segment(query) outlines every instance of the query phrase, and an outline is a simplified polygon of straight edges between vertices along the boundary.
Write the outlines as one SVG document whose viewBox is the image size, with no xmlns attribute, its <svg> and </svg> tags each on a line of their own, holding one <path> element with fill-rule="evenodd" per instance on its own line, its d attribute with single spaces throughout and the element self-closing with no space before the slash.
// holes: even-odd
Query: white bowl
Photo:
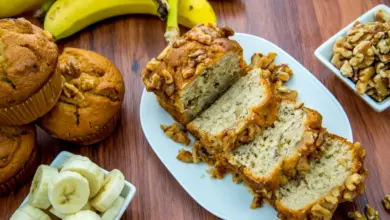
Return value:
<svg viewBox="0 0 390 220">
<path fill-rule="evenodd" d="M 121 196 L 125 199 L 122 207 L 120 211 L 116 217 L 115 220 L 120 220 L 122 216 L 128 207 L 134 196 L 136 192 L 136 189 L 134 185 L 125 180 L 125 184 L 123 189 L 120 195 Z M 57 156 L 50 165 L 51 166 L 57 168 L 61 168 L 65 160 L 72 156 L 73 155 L 75 155 L 71 153 L 66 151 L 62 151 L 61 153 L 57 155 Z M 28 202 L 28 196 L 27 196 L 22 203 L 21 206 Z M 103 169 L 102 169 L 106 176 L 109 172 Z"/>
<path fill-rule="evenodd" d="M 362 95 L 358 94 L 355 88 L 355 83 L 348 78 L 343 76 L 341 73 L 331 62 L 333 46 L 337 39 L 341 36 L 345 36 L 348 30 L 352 28 L 353 24 L 357 21 L 364 23 L 374 21 L 374 12 L 379 9 L 382 9 L 390 13 L 390 8 L 387 6 L 382 4 L 373 8 L 361 16 L 353 22 L 343 29 L 334 35 L 320 46 L 321 47 L 317 48 L 314 54 L 325 66 L 335 73 L 335 75 L 339 78 L 369 105 L 378 112 L 381 112 L 387 109 L 390 105 L 390 96 L 381 102 L 376 101 L 366 94 Z"/>
</svg>

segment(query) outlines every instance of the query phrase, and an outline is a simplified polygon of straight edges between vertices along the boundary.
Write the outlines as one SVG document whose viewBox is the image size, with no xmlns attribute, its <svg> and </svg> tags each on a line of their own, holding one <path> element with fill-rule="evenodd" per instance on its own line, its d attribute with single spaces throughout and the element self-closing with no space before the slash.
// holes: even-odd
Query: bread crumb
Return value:
<svg viewBox="0 0 390 220">
<path fill-rule="evenodd" d="M 193 163 L 193 159 L 192 154 L 191 152 L 184 149 L 180 149 L 178 154 L 176 158 L 181 161 L 187 163 Z"/>
<path fill-rule="evenodd" d="M 251 209 L 254 209 L 262 207 L 264 201 L 263 200 L 261 197 L 255 196 L 252 201 L 251 205 L 250 206 Z"/>
<path fill-rule="evenodd" d="M 181 143 L 187 146 L 191 143 L 191 142 L 185 130 L 179 123 L 175 122 L 174 123 L 168 126 L 164 125 L 160 125 L 161 128 L 168 137 L 169 137 L 174 141 L 178 143 Z"/>
<path fill-rule="evenodd" d="M 208 169 L 207 172 L 210 174 L 211 178 L 218 179 L 222 179 L 228 171 L 225 166 L 221 165 L 218 164 L 218 161 L 215 165 L 215 167 L 213 168 Z"/>
</svg>

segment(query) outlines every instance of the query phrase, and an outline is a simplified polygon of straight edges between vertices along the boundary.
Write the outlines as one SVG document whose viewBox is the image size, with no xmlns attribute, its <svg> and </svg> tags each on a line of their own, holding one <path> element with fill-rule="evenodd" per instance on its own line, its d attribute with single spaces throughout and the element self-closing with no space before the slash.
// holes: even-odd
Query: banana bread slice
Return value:
<svg viewBox="0 0 390 220">
<path fill-rule="evenodd" d="M 277 113 L 278 117 L 274 124 L 266 129 L 251 142 L 247 144 L 239 146 L 237 149 L 230 153 L 223 154 L 219 160 L 230 170 L 239 174 L 254 193 L 261 195 L 275 189 L 281 184 L 285 183 L 289 177 L 295 176 L 298 171 L 305 171 L 308 166 L 304 166 L 308 155 L 315 150 L 318 145 L 317 140 L 320 135 L 322 120 L 322 116 L 316 111 L 303 107 L 303 103 L 290 100 L 282 100 L 279 105 Z"/>
<path fill-rule="evenodd" d="M 219 28 L 212 24 L 196 26 L 172 44 L 168 45 L 157 58 L 153 58 L 146 66 L 141 74 L 143 82 L 147 90 L 154 92 L 160 105 L 177 121 L 186 124 L 192 120 L 212 103 L 234 83 L 242 76 L 246 74 L 246 64 L 243 58 L 243 51 L 240 45 L 235 41 L 228 39 L 228 37 L 233 35 L 234 31 L 227 27 L 223 27 Z"/>
<path fill-rule="evenodd" d="M 269 70 L 253 69 L 247 75 L 242 77 L 212 105 L 191 122 L 187 125 L 187 129 L 208 148 L 209 153 L 214 155 L 220 152 L 228 152 L 233 150 L 238 144 L 251 142 L 255 136 L 261 132 L 264 127 L 269 126 L 276 120 L 277 103 L 274 99 L 270 81 L 263 72 Z"/>
<path fill-rule="evenodd" d="M 326 133 L 322 145 L 316 150 L 317 154 L 308 161 L 311 168 L 305 175 L 300 175 L 294 180 L 288 182 L 275 191 L 273 203 L 278 212 L 281 219 L 331 219 L 333 213 L 340 202 L 347 201 L 351 201 L 359 194 L 363 192 L 364 188 L 363 183 L 367 173 L 363 166 L 363 162 L 365 157 L 365 151 L 359 143 L 352 144 L 343 138 L 332 134 Z"/>
</svg>

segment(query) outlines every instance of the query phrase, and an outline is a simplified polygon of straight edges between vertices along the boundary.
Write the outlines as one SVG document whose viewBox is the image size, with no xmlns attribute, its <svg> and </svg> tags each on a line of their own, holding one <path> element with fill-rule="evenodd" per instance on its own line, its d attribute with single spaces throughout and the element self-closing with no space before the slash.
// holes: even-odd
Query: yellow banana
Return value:
<svg viewBox="0 0 390 220">
<path fill-rule="evenodd" d="M 44 29 L 48 31 L 57 39 L 65 38 L 96 22 L 110 17 L 127 14 L 145 14 L 160 15 L 161 10 L 153 0 L 98 0 L 100 1 L 92 0 L 58 0 L 52 5 L 45 18 Z"/>
<path fill-rule="evenodd" d="M 217 19 L 214 11 L 212 7 L 208 1 L 206 0 L 180 0 L 179 3 L 179 24 L 180 24 L 186 27 L 191 28 L 198 24 L 202 23 L 206 24 L 210 23 L 214 23 L 217 24 Z"/>
<path fill-rule="evenodd" d="M 45 0 L 0 0 L 0 18 L 3 18 L 12 17 L 24 12 L 33 10 L 39 7 Z"/>
<path fill-rule="evenodd" d="M 110 17 L 127 14 L 146 14 L 157 15 L 165 19 L 167 15 L 168 5 L 167 0 L 82 0 L 58 0 L 52 5 L 45 18 L 44 25 L 44 29 L 50 32 L 57 40 L 67 37 L 96 22 Z M 207 0 L 179 0 L 178 23 L 190 28 L 200 23 L 207 23 L 211 22 L 218 23 L 214 12 Z"/>
</svg>

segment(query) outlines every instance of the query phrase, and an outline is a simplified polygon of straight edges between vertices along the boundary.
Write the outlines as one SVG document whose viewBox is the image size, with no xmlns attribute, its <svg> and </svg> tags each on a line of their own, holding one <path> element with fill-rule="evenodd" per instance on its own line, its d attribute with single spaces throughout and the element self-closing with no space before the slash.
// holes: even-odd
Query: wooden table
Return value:
<svg viewBox="0 0 390 220">
<path fill-rule="evenodd" d="M 109 19 L 91 26 L 70 38 L 59 42 L 59 46 L 70 46 L 93 50 L 107 57 L 116 64 L 123 74 L 126 86 L 126 94 L 122 112 L 122 123 L 113 136 L 96 145 L 85 147 L 80 147 L 53 139 L 43 132 L 39 132 L 39 144 L 43 151 L 43 163 L 48 165 L 60 151 L 65 150 L 87 156 L 108 170 L 117 168 L 123 171 L 127 179 L 137 187 L 137 194 L 122 219 L 217 219 L 213 215 L 197 204 L 183 189 L 162 164 L 148 144 L 140 127 L 139 112 L 140 97 L 144 86 L 140 80 L 139 73 L 149 59 L 156 56 L 165 46 L 163 35 L 165 26 L 158 18 L 144 15 L 130 15 Z M 380 3 L 390 4 L 390 0 L 338 0 L 224 0 L 218 1 L 211 1 L 221 24 L 228 25 L 238 32 L 244 32 L 260 36 L 273 42 L 288 52 L 313 73 L 335 96 L 344 108 L 352 125 L 355 141 L 360 141 L 367 150 L 366 166 L 370 171 L 365 194 L 353 203 L 341 205 L 335 215 L 336 219 L 345 219 L 347 210 L 358 209 L 367 202 L 380 211 L 381 219 L 390 219 L 390 214 L 386 213 L 381 203 L 383 196 L 390 193 L 390 110 L 379 113 L 375 112 L 350 90 L 314 57 L 313 52 L 324 41 L 369 9 Z M 8 219 L 29 192 L 29 184 L 14 194 L 0 199 L 0 219 Z"/>
</svg>

